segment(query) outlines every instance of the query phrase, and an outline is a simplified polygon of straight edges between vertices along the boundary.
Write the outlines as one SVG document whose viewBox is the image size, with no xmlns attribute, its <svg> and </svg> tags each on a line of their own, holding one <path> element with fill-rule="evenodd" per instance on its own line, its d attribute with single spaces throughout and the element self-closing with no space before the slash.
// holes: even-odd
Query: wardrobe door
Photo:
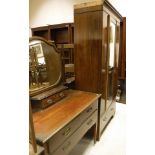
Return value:
<svg viewBox="0 0 155 155">
<path fill-rule="evenodd" d="M 102 55 L 101 60 L 102 58 L 101 63 L 102 61 L 101 72 L 101 85 L 100 83 L 102 95 L 102 99 L 105 103 L 107 96 L 107 74 L 108 62 L 107 64 L 108 56 L 107 58 L 108 54 L 107 56 L 108 52 L 107 54 L 108 48 L 108 15 L 107 13 L 103 11 L 103 26 L 102 30 L 103 28 L 102 33 L 103 33 L 102 36 Z"/>
<path fill-rule="evenodd" d="M 120 48 L 119 63 L 119 79 L 125 80 L 126 76 L 126 17 L 123 17 L 123 19 L 120 24 Z"/>
<path fill-rule="evenodd" d="M 74 35 L 76 36 L 74 39 L 74 47 L 75 74 L 75 81 L 76 89 L 79 89 L 85 91 L 95 92 L 100 93 L 100 89 L 99 88 L 100 84 L 101 66 L 101 61 L 102 41 L 102 20 L 103 16 L 102 15 L 102 11 L 94 11 L 90 10 L 89 12 L 87 9 L 85 13 L 83 9 L 83 13 L 79 13 L 75 11 L 74 18 L 74 26 L 75 24 L 74 31 Z"/>
<path fill-rule="evenodd" d="M 105 108 L 108 108 L 111 104 L 115 96 L 115 92 L 114 90 L 116 83 L 116 58 L 115 60 L 116 52 L 116 21 L 111 17 L 109 17 L 108 24 L 108 73 L 107 82 L 108 80 L 107 85 L 108 83 L 107 90 L 107 107 Z"/>
<path fill-rule="evenodd" d="M 120 48 L 120 23 L 118 20 L 116 23 L 116 35 L 115 50 L 115 63 L 114 67 L 113 82 L 113 99 L 114 101 L 117 93 L 118 83 L 118 77 L 119 63 Z"/>
</svg>

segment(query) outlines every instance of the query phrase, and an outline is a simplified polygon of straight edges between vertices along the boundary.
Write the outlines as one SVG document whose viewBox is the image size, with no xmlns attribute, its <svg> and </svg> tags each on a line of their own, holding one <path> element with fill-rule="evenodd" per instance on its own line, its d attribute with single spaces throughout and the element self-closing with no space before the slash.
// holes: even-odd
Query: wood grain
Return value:
<svg viewBox="0 0 155 155">
<path fill-rule="evenodd" d="M 37 112 L 33 114 L 34 125 L 36 137 L 39 141 L 45 142 L 46 141 L 67 124 L 76 117 L 90 105 L 102 95 L 92 93 L 75 90 L 66 90 L 67 95 L 68 93 L 67 97 L 62 100 L 58 102 L 54 105 L 44 110 Z"/>
</svg>

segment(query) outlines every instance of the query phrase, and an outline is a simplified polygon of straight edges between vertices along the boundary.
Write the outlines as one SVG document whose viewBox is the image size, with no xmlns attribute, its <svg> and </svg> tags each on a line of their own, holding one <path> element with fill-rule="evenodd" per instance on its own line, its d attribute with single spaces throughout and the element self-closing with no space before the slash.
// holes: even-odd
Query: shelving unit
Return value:
<svg viewBox="0 0 155 155">
<path fill-rule="evenodd" d="M 43 27 L 38 27 L 30 29 L 32 30 L 32 36 L 37 36 L 45 38 L 47 40 L 49 40 L 49 31 L 48 26 L 41 26 Z"/>
<path fill-rule="evenodd" d="M 73 48 L 60 48 L 61 47 L 62 47 L 67 44 L 73 44 L 74 40 L 74 34 L 73 36 L 74 30 L 74 24 L 72 23 L 61 23 L 63 24 L 58 24 L 45 26 L 33 28 L 31 29 L 32 31 L 32 36 L 39 36 L 44 38 L 48 40 L 54 40 L 55 44 L 58 46 L 60 51 L 61 51 L 63 56 L 64 64 L 67 64 L 74 63 L 74 55 Z"/>
</svg>

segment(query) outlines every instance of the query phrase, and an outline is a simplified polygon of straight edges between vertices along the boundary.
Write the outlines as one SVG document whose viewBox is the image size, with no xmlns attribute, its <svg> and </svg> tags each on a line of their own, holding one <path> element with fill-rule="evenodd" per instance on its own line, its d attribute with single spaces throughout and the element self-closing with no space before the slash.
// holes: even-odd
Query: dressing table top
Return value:
<svg viewBox="0 0 155 155">
<path fill-rule="evenodd" d="M 102 95 L 89 92 L 87 92 L 76 90 L 65 90 L 67 94 L 67 97 L 66 97 L 60 101 L 55 104 L 51 106 L 46 109 L 42 110 L 38 112 L 33 113 L 33 115 L 34 127 L 37 140 L 38 140 L 44 143 L 45 142 L 49 139 L 56 133 L 71 121 L 76 117 L 94 102 L 98 100 L 98 98 Z"/>
</svg>

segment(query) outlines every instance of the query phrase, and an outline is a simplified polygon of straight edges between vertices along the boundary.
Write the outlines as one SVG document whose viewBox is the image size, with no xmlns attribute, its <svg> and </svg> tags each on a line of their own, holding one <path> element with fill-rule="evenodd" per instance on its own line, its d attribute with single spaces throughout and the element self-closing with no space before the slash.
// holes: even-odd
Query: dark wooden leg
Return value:
<svg viewBox="0 0 155 155">
<path fill-rule="evenodd" d="M 44 155 L 49 155 L 49 151 L 48 144 L 46 143 L 43 145 L 44 149 Z"/>
<path fill-rule="evenodd" d="M 101 107 L 101 98 L 99 98 L 98 103 L 98 114 L 97 118 L 98 116 L 97 121 L 97 141 L 101 140 L 100 139 L 100 134 L 101 136 L 100 129 L 100 121 L 101 117 L 100 119 Z"/>
<path fill-rule="evenodd" d="M 97 135 L 97 141 L 100 141 L 100 130 L 98 128 Z"/>
<path fill-rule="evenodd" d="M 96 122 L 93 127 L 94 129 L 94 144 L 96 144 L 97 132 L 97 127 Z"/>
</svg>

